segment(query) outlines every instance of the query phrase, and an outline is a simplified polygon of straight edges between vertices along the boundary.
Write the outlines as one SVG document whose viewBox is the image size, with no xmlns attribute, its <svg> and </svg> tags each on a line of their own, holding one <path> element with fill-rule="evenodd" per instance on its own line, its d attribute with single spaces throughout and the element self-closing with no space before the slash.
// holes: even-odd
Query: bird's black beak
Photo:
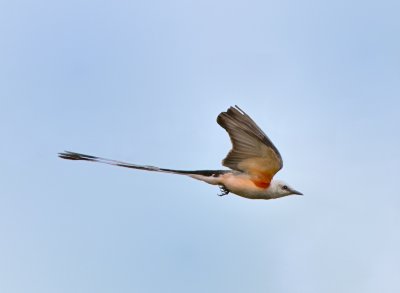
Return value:
<svg viewBox="0 0 400 293">
<path fill-rule="evenodd" d="M 304 194 L 296 190 L 291 190 L 292 194 L 301 195 L 302 195 Z"/>
</svg>

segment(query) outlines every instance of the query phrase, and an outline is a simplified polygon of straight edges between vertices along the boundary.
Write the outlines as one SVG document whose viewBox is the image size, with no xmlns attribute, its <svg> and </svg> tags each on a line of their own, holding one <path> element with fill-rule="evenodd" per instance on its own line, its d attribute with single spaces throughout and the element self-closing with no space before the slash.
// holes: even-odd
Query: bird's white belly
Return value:
<svg viewBox="0 0 400 293">
<path fill-rule="evenodd" d="M 221 179 L 221 183 L 231 192 L 240 196 L 251 199 L 268 199 L 273 198 L 269 195 L 268 188 L 261 188 L 255 185 L 250 179 L 248 175 L 244 174 L 239 174 L 229 173 L 224 175 L 223 175 Z"/>
</svg>

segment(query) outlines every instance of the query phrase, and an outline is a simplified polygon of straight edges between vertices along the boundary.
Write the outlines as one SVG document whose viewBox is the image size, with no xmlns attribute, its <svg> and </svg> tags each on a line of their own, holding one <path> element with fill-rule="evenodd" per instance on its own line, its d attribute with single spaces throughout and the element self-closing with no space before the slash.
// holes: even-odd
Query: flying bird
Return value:
<svg viewBox="0 0 400 293">
<path fill-rule="evenodd" d="M 217 123 L 227 131 L 232 143 L 232 148 L 228 154 L 222 162 L 222 165 L 232 170 L 193 170 L 195 171 L 167 169 L 151 166 L 134 164 L 73 152 L 66 151 L 58 154 L 60 158 L 71 160 L 79 160 L 102 163 L 117 166 L 134 169 L 184 175 L 210 184 L 219 186 L 221 191 L 220 197 L 231 193 L 250 199 L 273 199 L 291 195 L 302 195 L 302 193 L 294 189 L 283 181 L 273 179 L 274 175 L 283 167 L 283 163 L 282 158 L 278 150 L 267 136 L 247 114 L 237 106 L 229 108 L 226 112 L 220 113 L 217 118 Z"/>
</svg>

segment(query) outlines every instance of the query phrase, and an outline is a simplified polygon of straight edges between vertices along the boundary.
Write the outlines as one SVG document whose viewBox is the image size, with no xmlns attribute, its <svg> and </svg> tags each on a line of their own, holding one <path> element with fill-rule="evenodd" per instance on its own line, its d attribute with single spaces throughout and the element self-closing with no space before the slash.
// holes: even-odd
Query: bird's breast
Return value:
<svg viewBox="0 0 400 293">
<path fill-rule="evenodd" d="M 246 198 L 255 199 L 269 199 L 268 192 L 268 185 L 256 184 L 251 180 L 249 175 L 242 173 L 237 174 L 235 173 L 230 173 L 222 175 L 221 179 L 221 183 L 231 192 L 238 195 Z"/>
</svg>

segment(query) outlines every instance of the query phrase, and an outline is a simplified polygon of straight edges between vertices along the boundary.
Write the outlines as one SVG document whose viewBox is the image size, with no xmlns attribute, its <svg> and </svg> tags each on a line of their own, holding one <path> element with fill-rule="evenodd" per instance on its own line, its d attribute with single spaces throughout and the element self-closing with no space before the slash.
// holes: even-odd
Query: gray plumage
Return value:
<svg viewBox="0 0 400 293">
<path fill-rule="evenodd" d="M 225 112 L 220 113 L 217 119 L 217 123 L 227 131 L 230 137 L 232 144 L 232 148 L 226 157 L 222 162 L 223 165 L 234 170 L 244 171 L 239 164 L 248 159 L 255 159 L 259 158 L 272 157 L 275 171 L 275 173 L 280 170 L 283 166 L 282 158 L 278 150 L 269 138 L 247 114 L 237 106 L 231 107 Z"/>
<path fill-rule="evenodd" d="M 74 152 L 66 151 L 58 154 L 60 158 L 70 160 L 82 160 L 86 161 L 102 163 L 122 167 L 149 171 L 160 172 L 177 174 L 186 175 L 199 175 L 209 177 L 217 177 L 222 174 L 225 174 L 232 171 L 226 170 L 192 170 L 194 171 L 186 170 L 178 170 L 162 168 L 157 167 L 153 166 L 144 165 L 140 165 L 113 160 Z"/>
</svg>

